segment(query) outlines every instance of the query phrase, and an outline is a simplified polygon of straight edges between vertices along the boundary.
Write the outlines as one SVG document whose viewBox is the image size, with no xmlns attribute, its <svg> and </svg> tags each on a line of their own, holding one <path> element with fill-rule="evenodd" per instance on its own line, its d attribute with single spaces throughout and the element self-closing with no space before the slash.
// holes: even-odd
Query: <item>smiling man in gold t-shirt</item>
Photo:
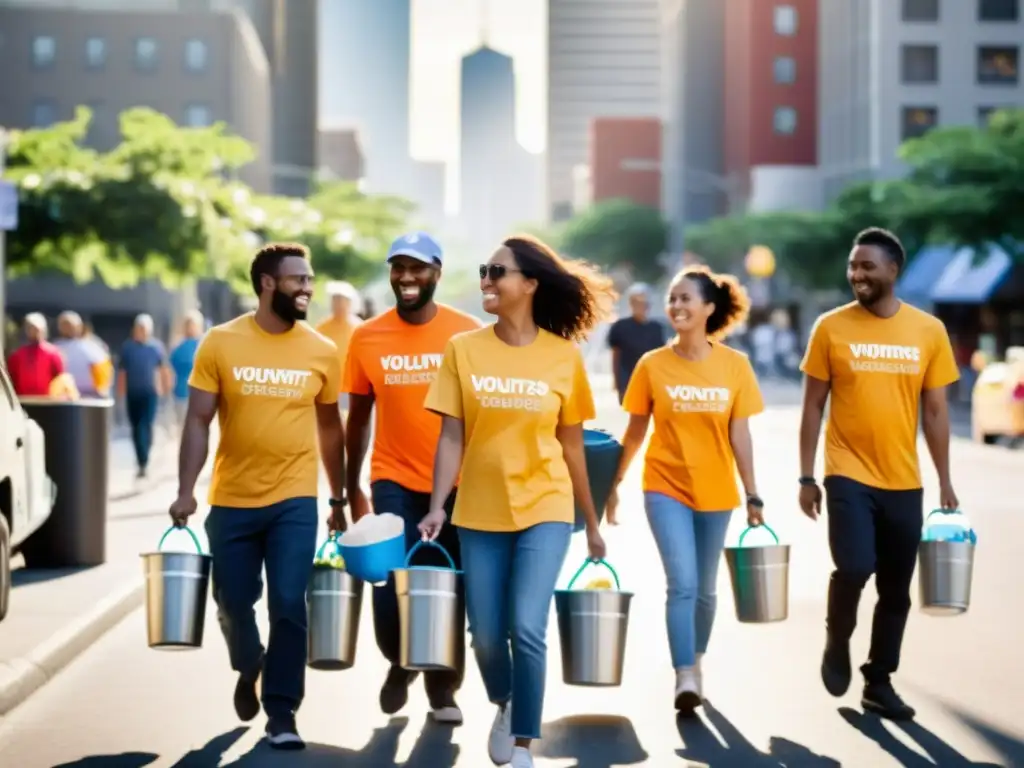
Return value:
<svg viewBox="0 0 1024 768">
<path fill-rule="evenodd" d="M 825 487 L 830 547 L 835 567 L 828 590 L 827 641 L 821 671 L 826 689 L 836 697 L 845 694 L 852 677 L 849 641 L 854 630 L 861 592 L 870 575 L 875 576 L 878 599 L 874 614 L 869 659 L 861 668 L 865 680 L 862 707 L 890 719 L 910 720 L 916 713 L 894 690 L 889 677 L 897 670 L 905 626 L 911 605 L 910 590 L 923 523 L 923 494 L 917 452 L 919 410 L 924 434 L 940 481 L 940 502 L 945 509 L 959 506 L 950 478 L 949 457 L 950 431 L 946 388 L 960 377 L 946 330 L 937 318 L 897 300 L 893 288 L 905 261 L 904 249 L 893 233 L 869 228 L 856 236 L 846 272 L 856 301 L 820 316 L 812 332 L 801 370 L 806 374 L 800 438 L 800 506 L 814 520 L 820 513 L 822 494 L 814 475 L 815 454 L 826 401 L 832 396 L 825 445 Z"/>
</svg>

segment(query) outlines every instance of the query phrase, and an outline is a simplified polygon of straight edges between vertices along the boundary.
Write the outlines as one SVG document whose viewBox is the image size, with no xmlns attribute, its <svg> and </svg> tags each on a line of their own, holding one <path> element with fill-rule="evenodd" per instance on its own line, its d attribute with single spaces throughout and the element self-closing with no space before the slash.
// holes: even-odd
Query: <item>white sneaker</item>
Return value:
<svg viewBox="0 0 1024 768">
<path fill-rule="evenodd" d="M 510 768 L 534 768 L 534 762 L 531 754 L 528 748 L 515 746 L 517 747 L 513 747 L 511 760 L 509 762 Z"/>
<path fill-rule="evenodd" d="M 692 714 L 695 709 L 701 705 L 700 685 L 696 667 L 681 667 L 676 670 L 675 703 L 675 707 L 681 714 Z"/>
<path fill-rule="evenodd" d="M 703 683 L 702 662 L 704 655 L 703 653 L 696 654 L 695 672 L 697 683 L 697 692 L 699 696 L 703 697 Z"/>
<path fill-rule="evenodd" d="M 454 725 L 461 725 L 463 722 L 463 715 L 460 709 L 457 705 L 452 705 L 437 708 L 432 710 L 431 715 L 432 719 L 439 724 Z"/>
<path fill-rule="evenodd" d="M 500 766 L 508 764 L 512 759 L 514 751 L 514 739 L 511 733 L 511 702 L 506 702 L 503 706 L 499 706 L 489 734 L 488 745 L 489 756 L 494 764 Z M 524 765 L 530 766 L 532 762 Z"/>
</svg>

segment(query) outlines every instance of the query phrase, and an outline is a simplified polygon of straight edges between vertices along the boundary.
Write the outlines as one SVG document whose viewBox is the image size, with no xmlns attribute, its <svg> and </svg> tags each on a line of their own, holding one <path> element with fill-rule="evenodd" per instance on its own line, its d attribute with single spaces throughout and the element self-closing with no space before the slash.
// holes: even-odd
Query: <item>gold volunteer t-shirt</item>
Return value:
<svg viewBox="0 0 1024 768">
<path fill-rule="evenodd" d="M 473 530 L 507 532 L 523 530 L 543 522 L 574 522 L 574 497 L 569 473 L 556 432 L 558 425 L 578 425 L 595 417 L 594 403 L 580 350 L 575 344 L 542 329 L 531 344 L 519 347 L 507 345 L 496 336 L 492 326 L 460 334 L 449 340 L 440 369 L 428 393 L 425 408 L 464 421 L 465 445 L 460 484 L 453 515 L 453 524 Z"/>
<path fill-rule="evenodd" d="M 330 404 L 337 403 L 341 374 L 336 345 L 307 324 L 299 322 L 285 334 L 269 334 L 259 327 L 251 312 L 210 330 L 199 345 L 189 386 L 218 395 L 219 438 L 209 496 L 210 505 L 249 508 L 262 507 L 293 498 L 317 496 L 319 457 L 315 403 Z"/>
<path fill-rule="evenodd" d="M 904 303 L 891 318 L 880 318 L 854 302 L 822 315 L 815 324 L 801 368 L 807 376 L 831 383 L 831 400 L 825 438 L 825 475 L 843 476 L 872 487 L 887 490 L 907 490 L 921 488 L 917 443 L 921 391 L 954 384 L 960 375 L 945 327 L 936 317 Z"/>
</svg>

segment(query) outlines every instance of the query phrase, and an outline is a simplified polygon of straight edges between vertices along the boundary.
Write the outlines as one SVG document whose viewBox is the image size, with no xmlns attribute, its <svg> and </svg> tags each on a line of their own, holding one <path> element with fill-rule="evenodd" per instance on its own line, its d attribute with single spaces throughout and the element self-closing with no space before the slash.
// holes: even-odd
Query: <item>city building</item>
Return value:
<svg viewBox="0 0 1024 768">
<path fill-rule="evenodd" d="M 257 147 L 258 159 L 242 170 L 241 176 L 257 190 L 270 191 L 271 99 L 268 62 L 249 18 L 237 11 L 210 13 L 167 10 L 115 11 L 87 10 L 58 6 L 0 5 L 0 28 L 4 33 L 4 44 L 0 48 L 0 66 L 5 83 L 0 92 L 0 124 L 12 128 L 43 127 L 72 117 L 78 105 L 90 106 L 94 115 L 88 142 L 99 149 L 110 149 L 120 141 L 118 119 L 121 112 L 135 106 L 149 106 L 188 126 L 205 126 L 221 120 Z"/>
<path fill-rule="evenodd" d="M 334 178 L 346 181 L 357 182 L 363 180 L 365 162 L 358 131 L 353 128 L 337 127 L 333 128 L 321 128 L 318 133 L 317 168 L 326 169 Z"/>
<path fill-rule="evenodd" d="M 661 151 L 662 129 L 660 120 L 653 118 L 597 118 L 591 122 L 589 164 L 587 178 L 590 188 L 589 200 L 593 202 L 617 198 L 625 198 L 642 205 L 659 208 L 661 203 Z"/>
<path fill-rule="evenodd" d="M 416 216 L 427 230 L 436 231 L 445 223 L 445 212 L 446 181 L 448 168 L 446 162 L 412 160 L 413 193 L 412 198 L 417 206 Z"/>
<path fill-rule="evenodd" d="M 591 120 L 600 117 L 658 117 L 661 113 L 661 65 L 659 23 L 660 0 L 550 0 L 548 4 L 548 97 L 546 181 L 546 217 L 556 221 L 566 219 L 573 214 L 574 168 L 588 161 L 588 140 Z"/>
</svg>

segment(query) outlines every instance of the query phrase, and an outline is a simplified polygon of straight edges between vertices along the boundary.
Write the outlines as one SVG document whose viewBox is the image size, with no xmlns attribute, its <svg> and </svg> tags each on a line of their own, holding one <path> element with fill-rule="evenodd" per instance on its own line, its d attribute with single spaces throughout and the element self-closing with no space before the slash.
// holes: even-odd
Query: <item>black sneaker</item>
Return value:
<svg viewBox="0 0 1024 768">
<path fill-rule="evenodd" d="M 234 692 L 234 706 L 237 716 L 244 722 L 248 722 L 254 719 L 260 711 L 260 703 L 257 688 L 259 674 L 254 678 L 248 678 L 243 675 L 239 675 Z"/>
<path fill-rule="evenodd" d="M 849 642 L 837 640 L 829 636 L 823 656 L 821 666 L 821 677 L 826 690 L 835 697 L 842 697 L 848 690 L 851 682 L 852 672 Z"/>
<path fill-rule="evenodd" d="M 869 683 L 865 685 L 862 700 L 862 706 L 865 711 L 871 712 L 883 718 L 898 721 L 912 720 L 916 714 L 915 709 L 903 701 L 890 682 L 883 683 Z"/>
<path fill-rule="evenodd" d="M 382 712 L 388 715 L 393 715 L 400 711 L 406 704 L 408 700 L 409 687 L 418 674 L 402 668 L 394 664 L 390 669 L 380 692 L 379 701 Z"/>
<path fill-rule="evenodd" d="M 293 715 L 286 716 L 272 717 L 268 720 L 266 728 L 266 739 L 271 748 L 281 750 L 296 751 L 305 749 L 305 743 L 298 734 Z"/>
</svg>

